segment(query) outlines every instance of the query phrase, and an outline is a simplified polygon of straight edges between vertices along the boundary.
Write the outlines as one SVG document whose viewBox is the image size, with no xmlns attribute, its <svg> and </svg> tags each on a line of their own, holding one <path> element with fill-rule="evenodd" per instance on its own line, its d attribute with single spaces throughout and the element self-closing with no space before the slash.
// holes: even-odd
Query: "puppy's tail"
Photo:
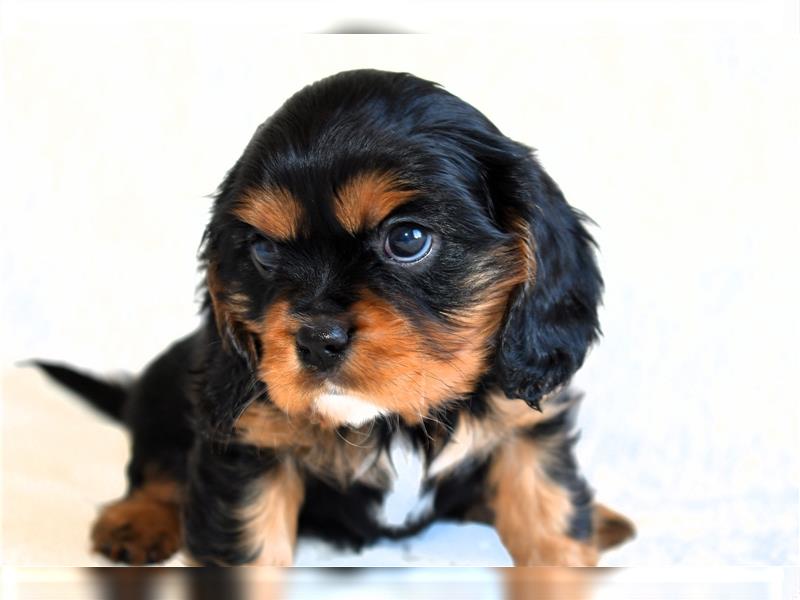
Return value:
<svg viewBox="0 0 800 600">
<path fill-rule="evenodd" d="M 123 422 L 123 411 L 128 392 L 126 386 L 121 383 L 105 381 L 63 365 L 41 361 L 31 361 L 31 364 L 39 367 L 54 380 L 66 388 L 78 394 L 93 407 L 114 420 L 119 422 Z"/>
</svg>

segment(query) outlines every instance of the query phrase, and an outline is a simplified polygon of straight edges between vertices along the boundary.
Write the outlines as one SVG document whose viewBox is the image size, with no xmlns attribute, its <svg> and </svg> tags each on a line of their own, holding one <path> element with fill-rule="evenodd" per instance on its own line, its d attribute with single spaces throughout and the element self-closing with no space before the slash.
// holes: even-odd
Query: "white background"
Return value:
<svg viewBox="0 0 800 600">
<path fill-rule="evenodd" d="M 138 370 L 164 346 L 196 326 L 196 252 L 208 214 L 209 198 L 258 125 L 297 89 L 325 75 L 360 66 L 405 71 L 437 81 L 481 110 L 508 135 L 532 146 L 572 203 L 593 217 L 607 289 L 601 318 L 605 335 L 574 382 L 585 391 L 578 456 L 599 498 L 632 517 L 639 527 L 638 540 L 609 555 L 603 564 L 772 565 L 795 563 L 798 557 L 798 282 L 798 168 L 800 152 L 800 58 L 796 5 L 788 2 L 649 2 L 432 4 L 423 12 L 389 7 L 376 17 L 354 6 L 352 20 L 320 3 L 5 3 L 2 18 L 2 161 L 0 229 L 1 353 L 3 372 L 3 558 L 11 564 L 91 564 L 85 540 L 97 504 L 122 493 L 125 436 L 27 369 L 13 363 L 32 356 L 60 359 L 101 372 Z M 380 547 L 365 559 L 332 556 L 310 545 L 301 550 L 300 562 L 508 564 L 491 531 L 444 527 L 407 547 Z M 407 31 L 458 31 L 462 34 L 372 36 L 298 35 L 288 31 L 328 31 L 350 22 L 373 22 Z"/>
</svg>

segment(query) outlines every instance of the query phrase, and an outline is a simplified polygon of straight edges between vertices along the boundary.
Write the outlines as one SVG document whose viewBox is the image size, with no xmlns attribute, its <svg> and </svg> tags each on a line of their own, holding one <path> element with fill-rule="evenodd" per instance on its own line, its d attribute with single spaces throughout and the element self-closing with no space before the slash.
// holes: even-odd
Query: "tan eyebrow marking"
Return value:
<svg viewBox="0 0 800 600">
<path fill-rule="evenodd" d="M 396 208 L 405 203 L 413 196 L 414 192 L 410 190 L 399 189 L 399 180 L 390 174 L 384 173 L 369 173 L 356 176 L 338 191 L 334 204 L 335 216 L 348 232 L 353 233 L 374 228 Z"/>
<path fill-rule="evenodd" d="M 238 202 L 233 211 L 238 218 L 259 230 L 271 238 L 282 241 L 296 237 L 301 230 L 303 218 L 303 208 L 299 201 L 289 192 L 281 188 L 260 188 L 246 191 Z"/>
</svg>

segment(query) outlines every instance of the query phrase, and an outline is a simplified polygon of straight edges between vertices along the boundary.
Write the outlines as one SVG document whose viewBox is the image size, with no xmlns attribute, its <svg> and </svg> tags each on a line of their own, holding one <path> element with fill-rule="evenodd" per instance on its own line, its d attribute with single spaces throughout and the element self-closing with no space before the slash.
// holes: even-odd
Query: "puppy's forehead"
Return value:
<svg viewBox="0 0 800 600">
<path fill-rule="evenodd" d="M 371 171 L 356 174 L 334 189 L 326 191 L 323 186 L 306 190 L 302 193 L 292 192 L 286 186 L 270 185 L 250 189 L 243 193 L 234 208 L 234 215 L 273 239 L 283 241 L 313 234 L 323 224 L 353 234 L 374 229 L 396 209 L 411 200 L 414 195 L 413 190 L 396 175 L 386 172 Z"/>
</svg>

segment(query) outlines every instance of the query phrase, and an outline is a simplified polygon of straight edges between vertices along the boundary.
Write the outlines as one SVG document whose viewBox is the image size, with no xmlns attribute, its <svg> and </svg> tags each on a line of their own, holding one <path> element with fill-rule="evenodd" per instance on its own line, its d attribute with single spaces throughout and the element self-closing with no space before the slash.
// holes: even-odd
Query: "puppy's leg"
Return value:
<svg viewBox="0 0 800 600">
<path fill-rule="evenodd" d="M 486 505 L 501 539 L 517 565 L 589 566 L 597 564 L 599 552 L 624 542 L 634 535 L 634 527 L 628 519 L 593 501 L 593 494 L 584 478 L 580 475 L 573 451 L 575 437 L 572 433 L 579 397 L 566 391 L 544 403 L 541 412 L 532 412 L 519 401 L 496 401 L 492 406 L 495 423 L 501 424 L 502 440 L 489 457 Z"/>
<path fill-rule="evenodd" d="M 490 467 L 489 483 L 492 494 L 489 505 L 494 515 L 494 525 L 503 543 L 517 566 L 595 566 L 598 559 L 598 550 L 592 542 L 591 515 L 591 497 L 588 490 L 570 490 L 568 483 L 558 481 L 554 475 L 552 451 L 545 446 L 523 436 L 515 436 L 497 450 Z"/>
<path fill-rule="evenodd" d="M 492 459 L 488 477 L 491 493 L 489 505 L 494 518 L 493 523 L 516 565 L 595 566 L 601 552 L 625 542 L 635 535 L 635 528 L 629 519 L 592 500 L 592 494 L 585 481 L 579 474 L 572 450 L 572 441 L 562 429 L 549 430 L 545 428 L 517 434 L 500 447 Z"/>
<path fill-rule="evenodd" d="M 104 507 L 93 526 L 91 534 L 93 550 L 105 555 L 112 560 L 137 565 L 165 561 L 180 549 L 181 539 L 179 508 L 183 492 L 187 451 L 181 442 L 181 431 L 173 421 L 172 431 L 160 433 L 172 435 L 159 438 L 159 429 L 145 428 L 134 429 L 133 456 L 128 468 L 129 489 L 125 497 Z"/>
<path fill-rule="evenodd" d="M 290 565 L 296 540 L 297 522 L 303 499 L 303 484 L 292 459 L 286 455 L 248 445 L 232 443 L 223 449 L 202 442 L 194 449 L 191 459 L 187 498 L 184 508 L 185 544 L 193 562 L 202 565 L 232 565 L 247 564 L 270 565 Z"/>
<path fill-rule="evenodd" d="M 183 493 L 187 455 L 193 439 L 190 421 L 190 370 L 197 341 L 196 336 L 191 336 L 175 344 L 151 364 L 134 385 L 125 405 L 125 420 L 132 433 L 133 441 L 132 459 L 128 467 L 129 488 L 125 497 L 104 507 L 94 525 L 91 534 L 93 549 L 113 560 L 133 564 L 141 564 L 165 561 L 179 549 L 181 541 L 179 507 Z"/>
<path fill-rule="evenodd" d="M 304 487 L 293 461 L 289 458 L 283 458 L 275 468 L 253 483 L 250 496 L 241 510 L 240 516 L 245 524 L 244 537 L 245 545 L 261 551 L 252 563 L 259 566 L 291 566 L 296 542 L 299 515 L 304 495 Z"/>
<path fill-rule="evenodd" d="M 523 436 L 515 436 L 498 449 L 490 468 L 489 483 L 493 492 L 490 503 L 494 518 L 494 524 L 502 541 L 517 566 L 555 565 L 562 566 L 594 566 L 598 559 L 598 550 L 592 542 L 591 518 L 592 514 L 591 495 L 582 480 L 560 480 L 554 463 L 561 458 L 552 454 L 561 451 Z"/>
</svg>

